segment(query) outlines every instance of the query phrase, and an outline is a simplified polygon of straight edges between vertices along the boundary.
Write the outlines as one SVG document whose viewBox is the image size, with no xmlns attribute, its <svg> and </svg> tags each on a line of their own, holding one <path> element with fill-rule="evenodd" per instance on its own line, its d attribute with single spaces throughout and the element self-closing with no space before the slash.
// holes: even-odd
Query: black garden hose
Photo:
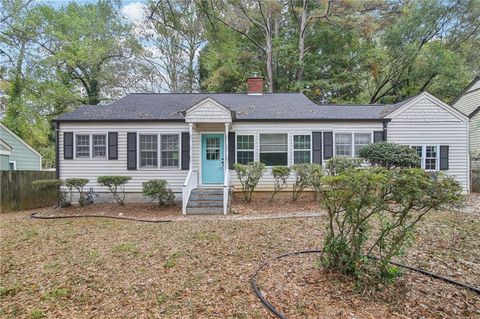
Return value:
<svg viewBox="0 0 480 319">
<path fill-rule="evenodd" d="M 117 219 L 122 220 L 133 221 L 149 223 L 163 223 L 172 222 L 172 220 L 151 220 L 134 218 L 117 216 L 99 215 L 91 214 L 87 215 L 83 215 L 61 216 L 39 216 L 38 213 L 32 213 L 29 218 L 36 219 L 47 219 L 45 220 L 57 219 L 78 218 L 91 217 L 98 218 L 96 217 L 103 218 Z"/>
<path fill-rule="evenodd" d="M 321 253 L 321 250 L 307 250 L 303 251 L 292 252 L 280 255 L 261 264 L 254 273 L 251 278 L 251 284 L 254 291 L 256 295 L 262 303 L 268 310 L 279 318 L 283 319 L 287 319 L 287 316 L 273 306 L 263 295 L 258 287 L 256 278 L 258 274 L 261 270 L 275 261 L 283 258 L 292 256 L 297 255 L 315 253 Z M 480 288 L 479 288 L 453 280 L 453 279 L 435 274 L 422 269 L 416 268 L 411 266 L 405 265 L 391 261 L 390 264 L 413 271 L 430 277 L 436 279 L 461 287 L 465 288 L 475 293 L 480 295 Z M 373 256 L 369 256 L 369 258 L 378 259 L 378 258 Z"/>
</svg>

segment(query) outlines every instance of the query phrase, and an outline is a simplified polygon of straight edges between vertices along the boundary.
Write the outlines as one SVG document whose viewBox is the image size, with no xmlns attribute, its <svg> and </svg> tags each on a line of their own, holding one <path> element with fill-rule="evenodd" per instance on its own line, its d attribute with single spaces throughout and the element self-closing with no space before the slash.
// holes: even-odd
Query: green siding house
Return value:
<svg viewBox="0 0 480 319">
<path fill-rule="evenodd" d="M 42 170 L 42 158 L 39 152 L 34 149 L 14 133 L 2 124 L 0 122 L 0 170 Z"/>
</svg>

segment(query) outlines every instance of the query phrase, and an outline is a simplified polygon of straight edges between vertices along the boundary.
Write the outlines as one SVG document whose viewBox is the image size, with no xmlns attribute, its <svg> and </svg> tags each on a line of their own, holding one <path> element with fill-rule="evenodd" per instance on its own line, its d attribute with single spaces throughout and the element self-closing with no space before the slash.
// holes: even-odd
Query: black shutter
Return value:
<svg viewBox="0 0 480 319">
<path fill-rule="evenodd" d="M 333 132 L 325 132 L 323 133 L 324 143 L 324 159 L 329 159 L 333 157 Z"/>
<path fill-rule="evenodd" d="M 181 164 L 181 169 L 184 170 L 189 170 L 190 158 L 190 137 L 188 132 L 182 132 L 181 137 L 181 157 L 182 155 Z"/>
<path fill-rule="evenodd" d="M 73 132 L 64 132 L 64 159 L 73 159 Z"/>
<path fill-rule="evenodd" d="M 127 134 L 127 169 L 130 170 L 136 170 L 137 168 L 137 150 L 136 152 L 137 144 L 137 134 L 134 132 L 130 132 L 128 133 Z"/>
<path fill-rule="evenodd" d="M 313 139 L 312 143 L 313 147 L 312 146 L 313 152 L 312 156 L 313 160 L 313 163 L 322 164 L 322 132 L 313 132 L 312 135 L 312 139 Z"/>
<path fill-rule="evenodd" d="M 384 131 L 375 131 L 374 134 L 374 143 L 381 142 L 385 140 L 384 137 Z"/>
<path fill-rule="evenodd" d="M 233 166 L 235 162 L 235 150 L 236 152 L 235 145 L 235 132 L 229 132 L 228 135 L 228 146 L 229 144 L 228 151 L 228 155 L 229 161 L 228 165 L 229 169 L 233 169 Z"/>
<path fill-rule="evenodd" d="M 116 132 L 108 132 L 108 159 L 110 160 L 114 160 L 118 159 L 118 133 Z"/>
<path fill-rule="evenodd" d="M 449 170 L 449 146 L 443 145 L 441 145 L 440 148 L 440 170 Z"/>
</svg>

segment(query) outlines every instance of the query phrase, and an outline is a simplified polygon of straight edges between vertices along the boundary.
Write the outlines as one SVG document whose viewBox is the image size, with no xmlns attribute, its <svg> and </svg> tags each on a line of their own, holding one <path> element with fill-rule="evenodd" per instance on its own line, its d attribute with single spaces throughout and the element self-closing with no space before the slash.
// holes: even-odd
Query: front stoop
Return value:
<svg viewBox="0 0 480 319">
<path fill-rule="evenodd" d="M 197 188 L 193 189 L 190 195 L 186 210 L 187 215 L 202 215 L 223 214 L 223 188 Z"/>
</svg>

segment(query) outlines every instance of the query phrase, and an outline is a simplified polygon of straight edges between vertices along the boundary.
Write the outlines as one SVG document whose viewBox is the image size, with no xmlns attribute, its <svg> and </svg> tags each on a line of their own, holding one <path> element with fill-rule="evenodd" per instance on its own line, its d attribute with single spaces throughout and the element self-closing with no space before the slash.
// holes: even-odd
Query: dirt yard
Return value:
<svg viewBox="0 0 480 319">
<path fill-rule="evenodd" d="M 250 286 L 250 277 L 261 262 L 290 251 L 320 248 L 325 219 L 321 217 L 246 221 L 226 221 L 202 220 L 156 224 L 92 218 L 53 220 L 32 220 L 28 218 L 32 211 L 0 214 L 0 254 L 1 258 L 0 279 L 0 317 L 11 318 L 273 318 L 256 298 Z M 351 285 L 342 278 L 327 277 L 317 268 L 315 258 L 311 256 L 290 259 L 274 264 L 259 276 L 259 285 L 268 298 L 291 318 L 407 318 L 411 317 L 466 318 L 480 318 L 480 296 L 438 281 L 407 273 L 399 283 L 379 296 L 361 296 L 354 292 Z M 417 241 L 402 261 L 480 287 L 480 214 L 443 212 L 432 214 L 418 232 Z M 399 292 L 405 293 L 406 298 L 398 298 Z"/>
</svg>

